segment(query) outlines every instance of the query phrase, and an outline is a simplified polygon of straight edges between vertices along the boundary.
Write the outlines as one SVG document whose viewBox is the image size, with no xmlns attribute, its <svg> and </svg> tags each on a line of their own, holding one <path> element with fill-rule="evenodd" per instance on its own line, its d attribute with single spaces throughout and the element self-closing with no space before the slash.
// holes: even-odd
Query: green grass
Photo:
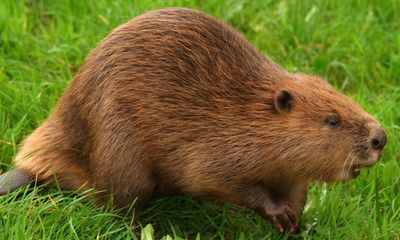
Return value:
<svg viewBox="0 0 400 240">
<path fill-rule="evenodd" d="M 305 239 L 400 239 L 400 85 L 400 2 L 395 0 L 369 1 L 354 0 L 342 1 L 261 1 L 185 1 L 181 0 L 157 1 L 150 0 L 126 1 L 103 1 L 1 0 L 0 8 L 0 169 L 5 170 L 12 168 L 12 162 L 22 138 L 28 134 L 46 118 L 71 78 L 90 51 L 110 30 L 131 18 L 149 10 L 169 6 L 187 6 L 205 11 L 232 25 L 239 30 L 264 53 L 291 71 L 301 71 L 321 75 L 337 88 L 356 100 L 369 112 L 382 122 L 389 136 L 389 141 L 382 160 L 373 168 L 363 172 L 358 179 L 341 184 L 329 185 L 315 185 L 311 187 L 307 207 L 302 218 L 303 230 L 300 236 Z M 154 200 L 142 214 L 139 224 L 121 216 L 106 208 L 97 207 L 82 199 L 81 195 L 61 191 L 54 188 L 25 188 L 0 198 L 0 239 L 130 239 L 142 231 L 151 235 L 152 225 L 156 239 L 166 236 L 195 239 L 197 235 L 202 239 L 275 239 L 279 237 L 268 223 L 245 209 L 218 202 L 181 197 Z"/>
</svg>

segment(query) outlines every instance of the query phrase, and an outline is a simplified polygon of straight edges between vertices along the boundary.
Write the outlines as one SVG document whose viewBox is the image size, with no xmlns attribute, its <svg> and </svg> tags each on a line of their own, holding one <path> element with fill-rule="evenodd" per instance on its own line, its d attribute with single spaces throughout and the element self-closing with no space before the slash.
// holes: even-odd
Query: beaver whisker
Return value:
<svg viewBox="0 0 400 240">
<path fill-rule="evenodd" d="M 348 174 L 353 166 L 354 161 L 358 159 L 356 157 L 353 153 L 352 156 L 352 160 L 348 166 L 346 167 L 348 168 L 347 170 Z"/>
<path fill-rule="evenodd" d="M 350 160 L 352 163 L 353 159 L 352 155 L 353 151 L 353 148 L 348 154 L 346 157 L 341 169 L 341 173 L 340 171 L 341 176 L 345 176 L 344 173 L 345 175 L 345 171 L 348 165 L 347 164 L 350 158 L 350 156 L 352 160 Z"/>
</svg>

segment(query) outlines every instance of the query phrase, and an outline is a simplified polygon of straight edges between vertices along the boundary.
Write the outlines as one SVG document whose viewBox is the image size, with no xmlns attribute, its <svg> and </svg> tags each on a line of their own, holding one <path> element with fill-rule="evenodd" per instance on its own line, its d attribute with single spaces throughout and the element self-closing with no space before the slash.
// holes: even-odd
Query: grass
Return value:
<svg viewBox="0 0 400 240">
<path fill-rule="evenodd" d="M 321 75 L 337 88 L 353 98 L 381 121 L 389 136 L 389 141 L 382 160 L 373 168 L 363 172 L 358 179 L 341 184 L 326 185 L 316 184 L 311 187 L 307 207 L 302 218 L 303 228 L 300 237 L 306 239 L 400 239 L 400 113 L 400 3 L 395 0 L 369 1 L 352 0 L 346 1 L 261 1 L 216 1 L 187 1 L 179 0 L 157 1 L 150 0 L 126 1 L 101 1 L 1 0 L 0 6 L 0 167 L 3 171 L 12 168 L 12 162 L 22 138 L 28 134 L 46 118 L 71 78 L 92 48 L 113 28 L 133 17 L 150 10 L 168 6 L 186 6 L 202 10 L 232 25 L 263 52 L 291 71 L 302 71 Z M 24 188 L 0 198 L 0 239 L 135 239 L 142 230 L 142 239 L 152 239 L 153 227 L 155 238 L 226 239 L 275 239 L 279 237 L 268 223 L 245 209 L 222 203 L 185 197 L 177 197 L 154 200 L 141 216 L 139 224 L 117 214 L 109 209 L 95 206 L 83 200 L 81 196 L 53 188 L 39 187 Z"/>
</svg>

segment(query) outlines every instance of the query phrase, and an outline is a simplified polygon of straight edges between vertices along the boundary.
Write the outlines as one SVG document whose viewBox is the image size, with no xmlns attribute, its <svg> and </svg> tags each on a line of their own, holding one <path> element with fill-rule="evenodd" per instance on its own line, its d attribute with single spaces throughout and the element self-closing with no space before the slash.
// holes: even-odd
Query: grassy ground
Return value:
<svg viewBox="0 0 400 240">
<path fill-rule="evenodd" d="M 400 134 L 400 2 L 395 0 L 369 1 L 350 0 L 346 1 L 242 1 L 185 1 L 181 0 L 157 1 L 150 0 L 126 1 L 83 1 L 1 0 L 0 8 L 0 169 L 6 170 L 12 167 L 12 160 L 23 137 L 31 132 L 48 114 L 89 51 L 113 28 L 131 18 L 146 11 L 167 6 L 188 6 L 203 10 L 229 23 L 239 30 L 263 52 L 291 71 L 302 71 L 315 73 L 324 77 L 336 87 L 358 101 L 366 109 L 379 119 L 388 132 L 389 142 L 382 160 L 373 168 L 363 172 L 359 178 L 344 184 L 312 186 L 307 207 L 302 218 L 303 226 L 301 237 L 305 239 L 400 239 Z M 108 209 L 96 207 L 76 195 L 51 188 L 25 188 L 0 198 L 0 239 L 124 239 L 135 238 L 135 234 L 148 224 L 152 225 L 157 239 L 167 235 L 174 237 L 212 239 L 274 239 L 278 237 L 269 224 L 254 214 L 228 204 L 181 197 L 154 200 L 140 218 L 141 226 L 117 215 Z M 150 235 L 152 230 L 149 226 L 143 231 Z"/>
</svg>

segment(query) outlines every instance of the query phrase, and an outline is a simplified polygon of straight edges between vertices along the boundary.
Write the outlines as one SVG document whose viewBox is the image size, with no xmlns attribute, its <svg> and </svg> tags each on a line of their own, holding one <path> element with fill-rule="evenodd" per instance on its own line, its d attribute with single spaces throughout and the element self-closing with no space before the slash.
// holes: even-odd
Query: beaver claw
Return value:
<svg viewBox="0 0 400 240">
<path fill-rule="evenodd" d="M 264 215 L 273 225 L 277 230 L 278 232 L 282 233 L 285 231 L 287 231 L 291 233 L 295 233 L 298 231 L 299 227 L 299 222 L 293 210 L 292 204 L 289 202 L 284 202 L 279 204 L 271 203 L 265 204 L 263 207 Z"/>
</svg>

